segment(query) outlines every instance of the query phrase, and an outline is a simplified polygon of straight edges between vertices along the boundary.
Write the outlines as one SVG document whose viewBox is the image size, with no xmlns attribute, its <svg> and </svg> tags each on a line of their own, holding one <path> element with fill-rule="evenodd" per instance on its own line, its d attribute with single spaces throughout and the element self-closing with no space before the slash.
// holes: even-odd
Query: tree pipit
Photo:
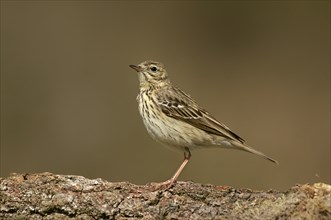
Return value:
<svg viewBox="0 0 331 220">
<path fill-rule="evenodd" d="M 145 61 L 138 65 L 130 65 L 130 67 L 137 71 L 140 84 L 140 92 L 137 97 L 139 105 L 139 110 L 148 133 L 157 141 L 165 145 L 184 152 L 184 160 L 172 178 L 162 183 L 158 183 L 154 189 L 169 188 L 174 184 L 191 157 L 190 150 L 201 148 L 216 147 L 241 150 L 257 155 L 277 164 L 277 161 L 254 149 L 246 145 L 243 139 L 223 124 L 217 120 L 201 107 L 186 93 L 172 85 L 168 77 L 168 75 L 163 64 L 155 61 Z"/>
</svg>

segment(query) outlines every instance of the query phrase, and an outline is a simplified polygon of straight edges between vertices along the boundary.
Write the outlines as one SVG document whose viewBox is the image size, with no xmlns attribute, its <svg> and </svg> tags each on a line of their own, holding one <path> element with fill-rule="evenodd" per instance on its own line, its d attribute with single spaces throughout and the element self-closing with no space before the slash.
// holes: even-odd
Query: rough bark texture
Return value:
<svg viewBox="0 0 331 220">
<path fill-rule="evenodd" d="M 203 185 L 191 182 L 178 182 L 172 189 L 153 192 L 149 191 L 147 186 L 138 186 L 126 182 L 114 183 L 99 179 L 92 180 L 79 176 L 57 175 L 49 173 L 39 174 L 14 174 L 9 177 L 0 179 L 0 219 L 126 219 L 130 218 L 135 219 L 331 219 L 330 185 L 319 183 L 311 185 L 297 185 L 285 192 L 269 191 L 255 191 L 248 189 L 235 189 L 231 187 L 225 187 L 210 185 Z"/>
</svg>

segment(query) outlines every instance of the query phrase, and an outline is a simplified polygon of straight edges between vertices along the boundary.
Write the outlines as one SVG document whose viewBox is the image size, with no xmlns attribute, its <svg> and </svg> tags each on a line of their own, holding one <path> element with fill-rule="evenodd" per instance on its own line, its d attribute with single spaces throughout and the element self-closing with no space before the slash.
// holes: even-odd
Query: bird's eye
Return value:
<svg viewBox="0 0 331 220">
<path fill-rule="evenodd" d="M 158 71 L 156 70 L 158 69 L 154 66 L 150 67 L 150 70 L 154 72 Z"/>
</svg>

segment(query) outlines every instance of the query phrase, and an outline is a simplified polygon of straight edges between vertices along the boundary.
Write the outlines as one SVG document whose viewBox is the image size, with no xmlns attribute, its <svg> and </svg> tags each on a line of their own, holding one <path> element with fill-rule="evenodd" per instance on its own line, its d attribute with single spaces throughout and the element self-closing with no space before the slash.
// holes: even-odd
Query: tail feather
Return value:
<svg viewBox="0 0 331 220">
<path fill-rule="evenodd" d="M 232 145 L 236 147 L 237 149 L 241 150 L 254 154 L 270 161 L 278 165 L 279 164 L 278 161 L 268 156 L 263 153 L 252 148 L 248 146 L 243 143 L 242 143 L 235 141 L 231 141 Z"/>
</svg>

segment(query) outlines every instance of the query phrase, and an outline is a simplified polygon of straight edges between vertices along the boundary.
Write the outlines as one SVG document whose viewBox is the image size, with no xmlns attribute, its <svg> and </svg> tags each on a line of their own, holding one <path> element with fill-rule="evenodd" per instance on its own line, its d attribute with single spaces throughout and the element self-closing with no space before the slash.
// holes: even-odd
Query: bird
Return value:
<svg viewBox="0 0 331 220">
<path fill-rule="evenodd" d="M 173 85 L 170 80 L 164 65 L 160 62 L 148 60 L 136 65 L 128 65 L 138 73 L 140 91 L 137 97 L 138 107 L 141 117 L 148 132 L 153 139 L 166 146 L 184 153 L 184 160 L 172 177 L 166 181 L 156 184 L 154 189 L 165 189 L 169 188 L 175 184 L 180 174 L 191 158 L 191 151 L 195 149 L 215 147 L 240 150 L 254 154 L 272 162 L 278 165 L 278 161 L 251 147 L 246 144 L 243 138 L 242 138 L 228 127 L 219 121 L 203 108 L 188 94 Z"/>
</svg>

